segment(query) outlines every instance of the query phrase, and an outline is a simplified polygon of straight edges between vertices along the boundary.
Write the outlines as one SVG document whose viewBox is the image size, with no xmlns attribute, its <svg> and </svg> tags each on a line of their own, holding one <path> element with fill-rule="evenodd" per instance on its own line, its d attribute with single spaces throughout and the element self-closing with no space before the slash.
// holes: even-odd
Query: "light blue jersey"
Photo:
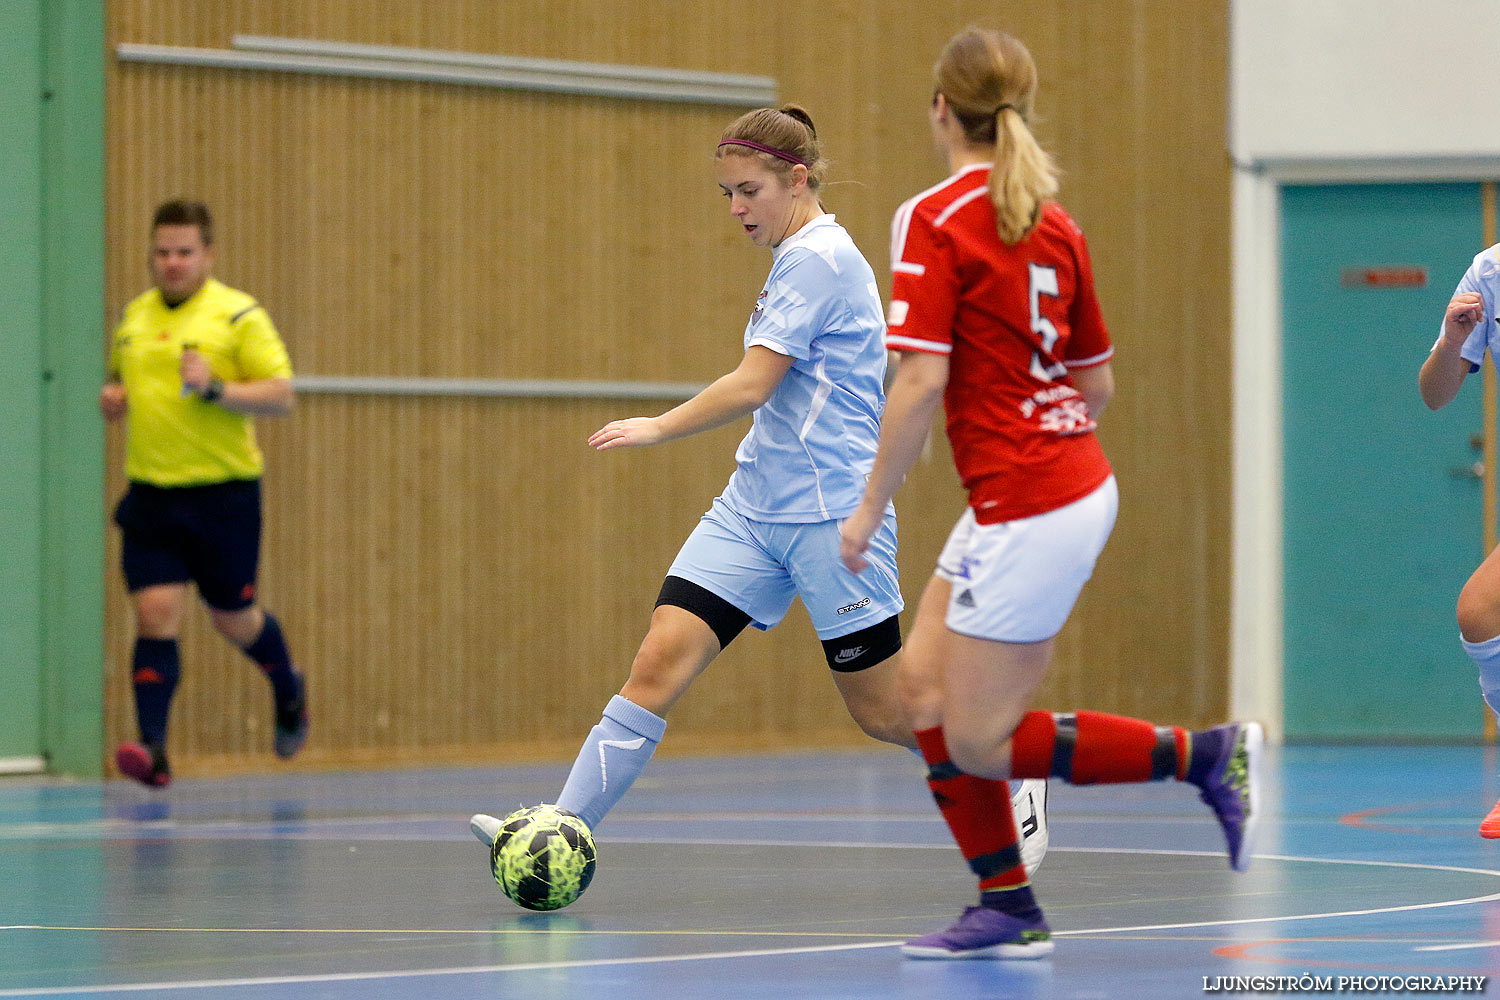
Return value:
<svg viewBox="0 0 1500 1000">
<path fill-rule="evenodd" d="M 883 314 L 874 273 L 843 227 L 825 213 L 773 249 L 773 265 L 744 333 L 745 349 L 759 345 L 796 359 L 769 400 L 754 412 L 753 425 L 735 453 L 738 466 L 723 493 L 723 500 L 745 517 L 755 521 L 804 523 L 846 518 L 859 506 L 875 456 L 884 401 L 883 381 L 886 367 Z"/>
<path fill-rule="evenodd" d="M 1471 265 L 1460 281 L 1454 293 L 1473 292 L 1481 296 L 1484 314 L 1482 320 L 1473 328 L 1461 348 L 1461 356 L 1470 362 L 1470 373 L 1477 371 L 1488 347 L 1493 357 L 1500 357 L 1500 327 L 1496 321 L 1497 300 L 1500 300 L 1500 245 L 1495 245 L 1476 255 Z M 1442 322 L 1439 323 L 1438 342 L 1442 340 Z"/>
</svg>

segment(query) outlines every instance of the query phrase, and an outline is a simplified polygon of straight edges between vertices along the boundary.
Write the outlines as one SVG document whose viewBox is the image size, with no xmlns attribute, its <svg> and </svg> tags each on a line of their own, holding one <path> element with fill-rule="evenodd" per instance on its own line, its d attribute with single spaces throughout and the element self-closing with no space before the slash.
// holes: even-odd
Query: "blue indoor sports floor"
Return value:
<svg viewBox="0 0 1500 1000">
<path fill-rule="evenodd" d="M 660 758 L 598 831 L 599 865 L 592 887 L 573 907 L 545 915 L 517 909 L 489 877 L 486 852 L 467 832 L 467 816 L 553 798 L 565 765 L 180 780 L 162 793 L 125 783 L 0 779 L 0 996 L 306 998 L 777 998 L 1198 997 L 1289 976 L 1307 987 L 1358 980 L 1365 995 L 1406 995 L 1425 977 L 1488 976 L 1500 970 L 1500 844 L 1479 840 L 1476 825 L 1498 795 L 1494 751 L 1476 747 L 1269 747 L 1265 825 L 1251 872 L 1236 876 L 1224 863 L 1218 829 L 1190 789 L 1174 783 L 1119 788 L 1051 786 L 1051 850 L 1035 881 L 1058 940 L 1052 957 L 1034 962 L 915 962 L 899 957 L 901 940 L 946 925 L 973 896 L 973 884 L 928 796 L 917 759 L 874 743 L 865 752 L 700 759 Z"/>
</svg>

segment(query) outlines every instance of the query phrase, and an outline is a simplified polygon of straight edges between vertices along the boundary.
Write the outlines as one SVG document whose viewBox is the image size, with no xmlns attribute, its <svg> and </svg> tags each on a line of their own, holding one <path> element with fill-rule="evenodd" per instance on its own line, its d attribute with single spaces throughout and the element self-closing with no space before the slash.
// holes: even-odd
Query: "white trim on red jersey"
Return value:
<svg viewBox="0 0 1500 1000">
<path fill-rule="evenodd" d="M 1114 349 L 1112 345 L 1107 351 L 1087 358 L 1063 361 L 1064 366 L 1071 370 L 1093 367 L 1109 361 L 1113 357 Z"/>
<path fill-rule="evenodd" d="M 940 191 L 975 170 L 989 170 L 993 165 L 990 161 L 964 167 L 940 182 L 919 193 L 901 204 L 893 217 L 892 228 L 892 245 L 891 256 L 893 270 L 899 270 L 896 264 L 903 261 L 903 253 L 911 219 L 917 205 L 930 196 Z M 908 272 L 918 274 L 923 272 Z"/>
<path fill-rule="evenodd" d="M 952 345 L 924 339 L 905 337 L 887 334 L 885 341 L 886 346 L 891 349 L 905 349 L 928 353 L 945 355 L 952 354 Z"/>
<path fill-rule="evenodd" d="M 935 219 L 933 224 L 935 228 L 940 228 L 958 211 L 973 201 L 979 198 L 988 196 L 988 186 L 977 188 L 957 198 L 946 207 Z"/>
</svg>

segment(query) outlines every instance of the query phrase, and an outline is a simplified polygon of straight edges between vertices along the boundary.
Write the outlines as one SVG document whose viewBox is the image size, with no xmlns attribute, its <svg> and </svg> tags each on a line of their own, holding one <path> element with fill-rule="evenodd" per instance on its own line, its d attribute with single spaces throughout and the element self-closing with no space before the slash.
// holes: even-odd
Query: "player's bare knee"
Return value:
<svg viewBox="0 0 1500 1000">
<path fill-rule="evenodd" d="M 177 595 L 167 591 L 148 589 L 134 594 L 134 608 L 138 635 L 144 638 L 161 639 L 176 638 L 180 627 L 181 611 L 181 602 Z"/>
<path fill-rule="evenodd" d="M 627 699 L 657 714 L 664 714 L 687 689 L 700 669 L 701 652 L 691 643 L 678 636 L 664 635 L 652 630 L 643 642 L 632 663 L 629 677 L 622 693 Z"/>
<path fill-rule="evenodd" d="M 990 733 L 945 727 L 944 735 L 951 761 L 963 772 L 983 778 L 1002 779 L 1006 777 L 1005 766 L 1008 759 L 1008 741 L 998 740 Z"/>
<path fill-rule="evenodd" d="M 257 605 L 231 611 L 209 608 L 212 625 L 219 633 L 231 642 L 241 647 L 250 645 L 258 638 L 264 625 L 263 615 Z"/>
<path fill-rule="evenodd" d="M 927 669 L 912 657 L 907 655 L 903 660 L 895 678 L 896 695 L 904 717 L 914 729 L 919 730 L 930 728 L 941 723 L 941 692 L 935 673 Z"/>
<path fill-rule="evenodd" d="M 881 706 L 880 710 L 874 712 L 868 708 L 851 714 L 864 733 L 873 739 L 899 745 L 910 745 L 915 744 L 910 729 L 903 724 L 901 712 L 889 710 L 894 707 Z"/>
<path fill-rule="evenodd" d="M 142 638 L 159 639 L 176 638 L 179 630 L 177 616 L 167 613 L 160 613 L 153 609 L 138 609 L 137 618 L 137 632 Z"/>
<path fill-rule="evenodd" d="M 872 699 L 844 699 L 851 716 L 865 734 L 873 739 L 909 748 L 916 745 L 913 730 L 899 701 L 893 695 L 886 700 Z"/>
</svg>

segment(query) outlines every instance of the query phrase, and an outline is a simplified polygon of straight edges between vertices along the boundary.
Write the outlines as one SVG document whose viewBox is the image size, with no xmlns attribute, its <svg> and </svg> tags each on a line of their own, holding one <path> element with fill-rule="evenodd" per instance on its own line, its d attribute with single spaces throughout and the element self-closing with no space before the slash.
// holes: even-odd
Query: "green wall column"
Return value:
<svg viewBox="0 0 1500 1000">
<path fill-rule="evenodd" d="M 0 664 L 0 757 L 45 757 L 53 772 L 97 776 L 102 764 L 103 434 L 96 406 L 103 346 L 104 5 L 97 0 L 13 0 L 0 4 L 0 136 L 0 340 Z"/>
<path fill-rule="evenodd" d="M 98 776 L 103 758 L 103 430 L 96 403 L 103 370 L 104 292 L 104 128 L 105 4 L 97 0 L 42 0 L 41 170 L 42 402 L 42 609 L 43 741 L 53 772 Z"/>
<path fill-rule="evenodd" d="M 41 752 L 41 629 L 41 404 L 40 381 L 41 275 L 40 91 L 41 87 L 40 4 L 0 3 L 0 80 L 0 180 L 0 304 L 0 474 L 0 758 L 35 757 Z"/>
</svg>

